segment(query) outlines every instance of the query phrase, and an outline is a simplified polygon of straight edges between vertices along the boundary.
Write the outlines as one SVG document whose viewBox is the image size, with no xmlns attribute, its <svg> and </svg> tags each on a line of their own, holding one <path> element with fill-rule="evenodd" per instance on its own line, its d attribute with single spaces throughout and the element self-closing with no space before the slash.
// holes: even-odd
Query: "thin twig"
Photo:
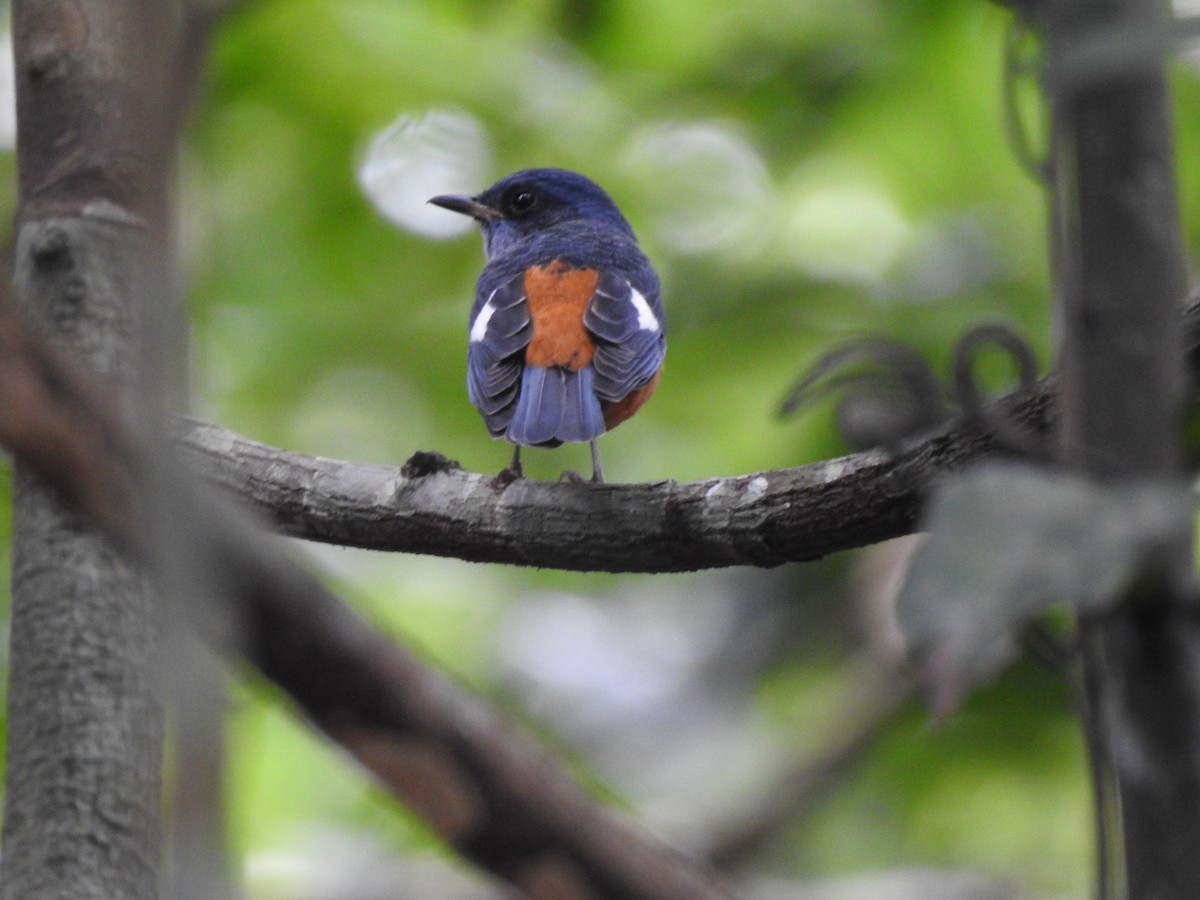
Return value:
<svg viewBox="0 0 1200 900">
<path fill-rule="evenodd" d="M 783 773 L 763 799 L 755 805 L 753 815 L 730 827 L 713 842 L 706 854 L 712 864 L 722 870 L 737 868 L 749 860 L 786 825 L 793 825 L 802 815 L 811 814 L 847 773 L 873 749 L 916 693 L 915 683 L 889 666 L 884 667 L 876 660 L 867 660 L 851 701 L 828 744 L 817 757 L 804 759 Z"/>
</svg>

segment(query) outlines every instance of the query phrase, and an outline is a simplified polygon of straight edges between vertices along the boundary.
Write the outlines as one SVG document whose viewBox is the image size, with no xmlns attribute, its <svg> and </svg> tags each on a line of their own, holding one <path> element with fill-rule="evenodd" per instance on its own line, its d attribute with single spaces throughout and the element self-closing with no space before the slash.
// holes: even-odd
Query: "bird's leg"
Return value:
<svg viewBox="0 0 1200 900">
<path fill-rule="evenodd" d="M 599 455 L 597 438 L 590 441 L 590 446 L 592 458 L 593 472 L 591 483 L 604 483 L 603 473 Z M 585 481 L 578 472 L 571 470 L 565 470 L 559 477 L 560 482 L 565 481 L 575 483 L 582 483 Z"/>
<path fill-rule="evenodd" d="M 520 445 L 514 445 L 513 455 L 509 464 L 492 479 L 491 486 L 498 490 L 505 488 L 514 481 L 523 477 L 523 469 L 520 459 Z"/>
<path fill-rule="evenodd" d="M 592 483 L 604 483 L 604 478 L 600 458 L 597 439 L 593 438 L 590 443 L 593 468 Z"/>
</svg>

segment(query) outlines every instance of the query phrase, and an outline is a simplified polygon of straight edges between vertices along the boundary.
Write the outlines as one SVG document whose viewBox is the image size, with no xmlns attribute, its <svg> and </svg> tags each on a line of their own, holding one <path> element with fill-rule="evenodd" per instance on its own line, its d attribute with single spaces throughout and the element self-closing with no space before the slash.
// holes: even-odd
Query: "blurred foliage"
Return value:
<svg viewBox="0 0 1200 900">
<path fill-rule="evenodd" d="M 399 232 L 372 211 L 354 182 L 354 167 L 373 133 L 401 114 L 451 106 L 480 118 L 493 141 L 494 177 L 525 166 L 553 164 L 585 171 L 614 193 L 662 271 L 671 324 L 670 358 L 662 387 L 640 428 L 620 429 L 604 441 L 614 474 L 629 480 L 668 476 L 683 479 L 792 464 L 837 452 L 829 428 L 775 428 L 771 416 L 789 379 L 830 340 L 869 329 L 905 336 L 936 359 L 966 325 L 985 315 L 1016 319 L 1046 349 L 1045 271 L 1040 190 L 1012 162 L 998 108 L 1002 11 L 985 4 L 918 4 L 890 10 L 871 3 L 606 4 L 249 2 L 221 33 L 211 69 L 210 88 L 193 130 L 184 191 L 197 323 L 199 401 L 223 422 L 286 445 L 388 461 L 434 445 L 474 469 L 499 469 L 507 451 L 480 438 L 476 413 L 463 400 L 463 327 L 481 254 L 476 240 L 436 243 Z M 726 237 L 692 250 L 671 225 L 725 215 L 738 207 Z M 751 203 L 714 191 L 707 165 L 747 183 Z M 691 147 L 663 138 L 670 127 L 701 132 Z M 545 461 L 542 475 L 575 464 L 566 450 Z"/>
<path fill-rule="evenodd" d="M 355 172 L 374 135 L 404 114 L 460 110 L 482 126 L 492 179 L 525 166 L 554 165 L 584 171 L 613 193 L 660 269 L 670 320 L 668 367 L 652 404 L 602 443 L 611 480 L 688 479 L 802 464 L 842 453 L 826 408 L 782 423 L 774 413 L 795 376 L 836 341 L 872 331 L 909 342 L 943 372 L 956 337 L 979 319 L 1009 319 L 1029 338 L 1047 367 L 1051 345 L 1043 192 L 1016 163 L 1003 124 L 1001 66 L 1007 15 L 997 4 L 850 0 L 618 0 L 614 2 L 508 0 L 244 0 L 220 27 L 181 165 L 181 247 L 193 316 L 195 410 L 259 440 L 306 452 L 398 465 L 416 449 L 438 449 L 476 471 L 498 471 L 510 451 L 489 439 L 465 395 L 465 321 L 483 253 L 476 237 L 434 241 L 385 222 L 359 188 Z M 734 572 L 658 578 L 561 574 L 312 547 L 311 557 L 364 612 L 561 747 L 574 766 L 670 833 L 732 769 L 764 790 L 769 764 L 819 754 L 851 653 L 882 641 L 856 558 L 770 573 Z M 1023 662 L 937 731 L 916 708 L 903 715 L 831 796 L 798 818 L 770 847 L 764 865 L 784 875 L 825 875 L 917 864 L 977 868 L 1025 886 L 1036 896 L 1083 896 L 1090 879 L 1090 809 L 1081 747 L 1064 678 Z M 294 863 L 327 847 L 313 835 L 350 833 L 402 855 L 435 846 L 425 828 L 364 782 L 344 758 L 279 709 L 279 696 L 251 679 L 233 690 L 231 825 L 257 897 L 305 897 Z M 1180 161 L 1200 152 L 1200 78 L 1183 64 L 1176 73 Z M 527 453 L 527 471 L 540 478 L 587 467 L 585 448 Z M 1200 168 L 1180 166 L 1189 252 L 1198 256 Z M 679 837 L 703 843 L 704 828 Z"/>
</svg>

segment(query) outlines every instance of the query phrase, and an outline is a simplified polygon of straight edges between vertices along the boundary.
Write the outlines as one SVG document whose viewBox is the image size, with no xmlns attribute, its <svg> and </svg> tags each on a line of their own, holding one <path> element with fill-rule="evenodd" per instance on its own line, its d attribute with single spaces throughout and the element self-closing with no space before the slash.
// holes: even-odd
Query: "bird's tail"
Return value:
<svg viewBox="0 0 1200 900">
<path fill-rule="evenodd" d="M 605 426 L 599 402 L 593 390 L 593 370 L 589 365 L 577 371 L 561 367 L 526 366 L 523 372 L 517 405 L 505 436 L 510 442 L 526 446 L 555 446 L 564 442 L 587 442 L 603 433 Z"/>
</svg>

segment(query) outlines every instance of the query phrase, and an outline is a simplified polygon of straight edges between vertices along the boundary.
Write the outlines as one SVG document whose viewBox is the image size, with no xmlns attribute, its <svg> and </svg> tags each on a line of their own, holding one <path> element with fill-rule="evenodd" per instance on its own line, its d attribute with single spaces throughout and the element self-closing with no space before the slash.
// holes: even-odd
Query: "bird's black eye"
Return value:
<svg viewBox="0 0 1200 900">
<path fill-rule="evenodd" d="M 537 203 L 537 196 L 531 191 L 525 189 L 521 189 L 514 192 L 509 199 L 508 205 L 512 214 L 519 215 L 528 212 Z"/>
</svg>

